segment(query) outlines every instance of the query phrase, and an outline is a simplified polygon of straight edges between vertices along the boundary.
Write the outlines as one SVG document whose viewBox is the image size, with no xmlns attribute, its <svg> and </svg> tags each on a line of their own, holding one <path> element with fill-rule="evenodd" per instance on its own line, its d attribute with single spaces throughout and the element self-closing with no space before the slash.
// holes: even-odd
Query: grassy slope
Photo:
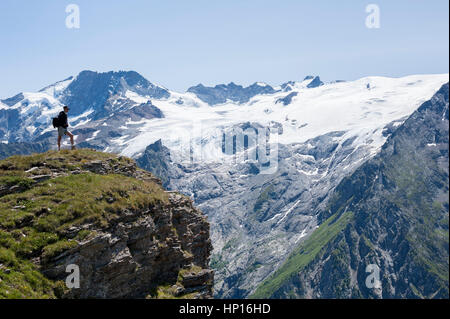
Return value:
<svg viewBox="0 0 450 319">
<path fill-rule="evenodd" d="M 271 276 L 262 283 L 250 298 L 269 298 L 286 282 L 293 276 L 312 261 L 326 245 L 328 243 L 339 234 L 351 220 L 353 216 L 352 212 L 346 212 L 336 219 L 337 215 L 333 215 L 327 220 L 304 242 L 294 251 L 283 265 Z"/>
<path fill-rule="evenodd" d="M 77 245 L 77 242 L 90 235 L 88 230 L 81 230 L 73 240 L 66 237 L 66 231 L 70 226 L 91 223 L 101 228 L 106 227 L 124 209 L 140 209 L 167 201 L 167 195 L 161 187 L 154 183 L 138 180 L 120 175 L 100 175 L 89 173 L 64 176 L 38 183 L 33 186 L 25 171 L 44 162 L 49 166 L 71 170 L 81 166 L 84 162 L 117 158 L 117 156 L 88 150 L 80 150 L 73 152 L 50 152 L 28 156 L 16 156 L 0 161 L 0 186 L 22 185 L 25 191 L 0 197 L 0 298 L 51 298 L 57 295 L 62 283 L 51 282 L 43 276 L 32 262 L 33 257 L 49 258 Z M 129 162 L 128 158 L 118 158 L 118 162 L 122 161 Z"/>
</svg>

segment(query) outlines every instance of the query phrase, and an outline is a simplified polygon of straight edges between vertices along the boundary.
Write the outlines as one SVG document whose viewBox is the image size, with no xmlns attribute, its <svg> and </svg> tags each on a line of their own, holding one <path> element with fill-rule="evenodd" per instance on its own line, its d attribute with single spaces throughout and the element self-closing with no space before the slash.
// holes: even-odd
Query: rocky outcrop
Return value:
<svg viewBox="0 0 450 319">
<path fill-rule="evenodd" d="M 169 149 L 162 145 L 162 141 L 159 140 L 154 143 L 148 146 L 144 152 L 140 157 L 136 159 L 136 162 L 139 167 L 150 172 L 161 179 L 164 187 L 167 187 L 169 183 L 170 174 L 169 170 L 174 169 L 169 166 L 171 162 Z"/>
<path fill-rule="evenodd" d="M 298 95 L 298 92 L 293 92 L 289 94 L 282 98 L 280 98 L 275 102 L 277 103 L 281 103 L 286 106 L 290 104 L 292 101 L 292 99 Z"/>
<path fill-rule="evenodd" d="M 272 94 L 277 91 L 269 85 L 259 83 L 255 83 L 250 86 L 246 87 L 241 86 L 232 82 L 228 84 L 221 84 L 214 87 L 206 87 L 201 84 L 195 86 L 188 89 L 187 92 L 193 93 L 201 100 L 211 105 L 215 105 L 224 103 L 228 101 L 228 100 L 239 103 L 244 103 L 249 101 L 253 97 L 260 94 Z"/>
<path fill-rule="evenodd" d="M 315 88 L 323 85 L 325 84 L 321 81 L 319 76 L 311 77 L 313 76 L 309 76 L 305 78 L 305 80 L 309 80 L 312 79 L 312 81 L 306 86 L 309 88 Z"/>
<path fill-rule="evenodd" d="M 2 192 L 0 196 L 0 265 L 6 265 L 7 275 L 0 266 L 0 297 L 7 297 L 14 293 L 23 294 L 19 297 L 36 297 L 36 288 L 27 295 L 22 291 L 16 291 L 7 285 L 9 273 L 20 274 L 21 270 L 6 260 L 3 255 L 7 252 L 25 263 L 31 261 L 30 267 L 44 275 L 42 286 L 48 285 L 45 297 L 76 298 L 212 298 L 213 271 L 209 269 L 209 258 L 212 247 L 209 236 L 209 224 L 201 212 L 194 207 L 190 199 L 175 192 L 167 192 L 160 186 L 161 182 L 150 173 L 137 168 L 135 162 L 124 157 L 87 150 L 68 152 L 53 152 L 27 157 L 13 157 L 0 162 Z M 76 265 L 80 272 L 80 287 L 69 289 L 63 284 L 69 274 L 66 270 L 69 265 Z M 53 237 L 48 242 L 40 243 L 26 251 L 18 248 L 27 240 L 46 237 Z M 11 205 L 18 200 L 15 196 L 39 203 L 39 207 Z M 23 234 L 19 247 L 5 240 L 14 234 Z M 57 196 L 49 196 L 52 186 L 64 192 L 63 201 Z M 16 174 L 23 173 L 20 179 L 8 178 L 8 172 Z M 67 201 L 67 209 L 60 208 Z M 29 284 L 25 277 L 23 285 Z M 50 236 L 50 229 L 56 235 Z M 56 225 L 50 226 L 49 220 Z M 80 210 L 75 209 L 80 204 Z"/>
<path fill-rule="evenodd" d="M 104 229 L 82 225 L 68 229 L 68 237 L 74 236 L 82 230 L 88 230 L 94 233 L 90 238 L 82 241 L 74 248 L 47 260 L 42 257 L 39 262 L 43 273 L 49 278 L 55 280 L 64 280 L 67 276 L 66 269 L 67 265 L 74 264 L 80 268 L 80 289 L 72 289 L 61 296 L 68 298 L 142 298 L 151 295 L 151 290 L 159 288 L 157 283 L 164 284 L 170 283 L 180 288 L 177 293 L 178 296 L 195 292 L 195 298 L 210 298 L 212 294 L 213 271 L 208 269 L 208 259 L 210 250 L 209 233 L 209 226 L 204 220 L 203 216 L 192 205 L 191 200 L 176 194 L 169 194 L 170 204 L 166 207 L 158 207 L 136 212 L 128 211 Z M 202 268 L 178 282 L 178 274 L 182 268 L 190 270 L 194 265 Z"/>
</svg>

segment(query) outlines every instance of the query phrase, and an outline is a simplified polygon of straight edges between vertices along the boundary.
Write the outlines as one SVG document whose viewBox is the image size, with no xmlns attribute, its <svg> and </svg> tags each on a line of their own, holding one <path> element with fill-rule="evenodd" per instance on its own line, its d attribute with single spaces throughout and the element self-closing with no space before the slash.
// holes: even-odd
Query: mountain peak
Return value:
<svg viewBox="0 0 450 319">
<path fill-rule="evenodd" d="M 0 101 L 4 104 L 8 106 L 12 106 L 16 104 L 18 102 L 24 99 L 24 96 L 22 92 L 21 92 L 12 97 L 11 97 Z"/>
<path fill-rule="evenodd" d="M 226 103 L 229 100 L 238 103 L 246 103 L 253 97 L 260 94 L 271 94 L 277 91 L 269 85 L 261 82 L 257 82 L 247 87 L 230 82 L 229 84 L 219 84 L 213 87 L 206 87 L 200 84 L 190 88 L 186 91 L 188 92 L 196 94 L 198 98 L 210 105 L 214 105 Z"/>
<path fill-rule="evenodd" d="M 100 73 L 88 70 L 83 70 L 67 87 L 63 93 L 62 102 L 70 106 L 74 115 L 79 115 L 91 108 L 95 109 L 102 108 L 111 96 L 124 94 L 128 90 L 132 91 L 140 95 L 156 99 L 168 98 L 170 94 L 167 89 L 161 87 L 153 84 L 138 73 L 134 71 L 112 71 L 104 73 Z"/>
<path fill-rule="evenodd" d="M 306 78 L 305 76 L 305 81 L 310 80 L 312 81 L 307 85 L 307 88 L 315 88 L 324 85 L 324 84 L 321 80 L 319 76 L 307 76 Z"/>
</svg>

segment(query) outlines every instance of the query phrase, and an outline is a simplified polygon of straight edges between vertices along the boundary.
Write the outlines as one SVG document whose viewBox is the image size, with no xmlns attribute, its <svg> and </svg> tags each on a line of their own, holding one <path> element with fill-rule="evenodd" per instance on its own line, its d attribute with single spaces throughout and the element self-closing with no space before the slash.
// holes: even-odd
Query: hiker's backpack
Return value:
<svg viewBox="0 0 450 319">
<path fill-rule="evenodd" d="M 63 111 L 61 111 L 58 115 L 58 117 L 52 119 L 52 123 L 54 128 L 55 128 L 59 127 L 64 126 L 65 122 L 63 118 L 62 120 L 62 116 L 65 115 Z"/>
<path fill-rule="evenodd" d="M 59 117 L 55 117 L 57 118 L 53 118 L 52 121 L 53 127 L 56 128 L 60 126 L 60 124 Z"/>
</svg>

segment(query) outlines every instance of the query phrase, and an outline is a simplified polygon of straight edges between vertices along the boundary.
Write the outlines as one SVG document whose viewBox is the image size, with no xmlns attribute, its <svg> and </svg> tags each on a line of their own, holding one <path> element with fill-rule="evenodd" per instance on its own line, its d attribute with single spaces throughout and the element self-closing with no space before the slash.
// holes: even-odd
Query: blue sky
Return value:
<svg viewBox="0 0 450 319">
<path fill-rule="evenodd" d="M 280 0 L 276 1 L 236 0 L 220 1 L 208 0 L 124 1 L 88 0 L 57 1 L 51 0 L 1 0 L 0 8 L 0 97 L 5 98 L 22 91 L 33 91 L 86 69 L 98 71 L 121 70 L 135 70 L 151 81 L 180 92 L 197 83 L 208 85 L 232 82 L 247 85 L 260 80 L 275 85 L 291 80 L 299 80 L 309 74 L 320 75 L 323 80 L 329 81 L 337 79 L 351 80 L 370 75 L 393 76 L 427 73 L 449 73 L 449 0 L 386 0 L 380 1 L 340 0 Z M 366 5 L 376 3 L 381 9 L 381 29 L 369 29 L 365 27 Z M 66 5 L 76 3 L 80 9 L 80 29 L 66 29 Z"/>
</svg>

